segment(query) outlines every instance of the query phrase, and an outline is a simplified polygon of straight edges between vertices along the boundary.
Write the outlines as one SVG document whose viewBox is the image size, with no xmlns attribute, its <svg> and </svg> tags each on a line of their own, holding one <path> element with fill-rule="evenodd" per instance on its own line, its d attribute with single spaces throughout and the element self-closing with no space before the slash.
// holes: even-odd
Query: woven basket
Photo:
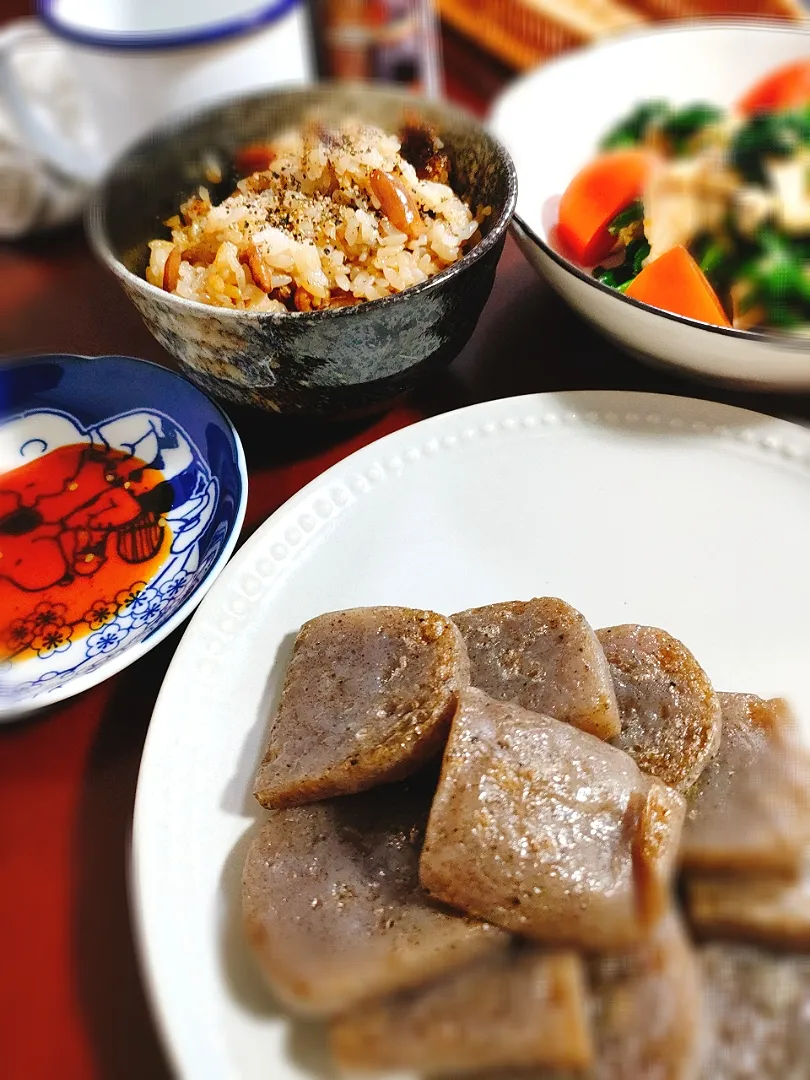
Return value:
<svg viewBox="0 0 810 1080">
<path fill-rule="evenodd" d="M 474 41 L 483 49 L 515 69 L 524 70 L 532 67 L 544 59 L 582 43 L 582 38 L 564 27 L 550 22 L 547 18 L 523 0 L 438 0 L 439 13 L 447 23 Z"/>
<path fill-rule="evenodd" d="M 570 48 L 585 44 L 601 35 L 574 29 L 556 21 L 545 12 L 543 3 L 531 0 L 437 0 L 437 6 L 444 21 L 509 66 L 518 70 L 526 70 L 546 59 Z M 608 0 L 604 6 L 612 10 L 605 22 L 605 32 L 614 32 L 623 28 L 646 23 L 707 15 L 742 16 L 760 15 L 798 21 L 807 15 L 800 0 L 618 0 L 612 6 Z"/>
</svg>

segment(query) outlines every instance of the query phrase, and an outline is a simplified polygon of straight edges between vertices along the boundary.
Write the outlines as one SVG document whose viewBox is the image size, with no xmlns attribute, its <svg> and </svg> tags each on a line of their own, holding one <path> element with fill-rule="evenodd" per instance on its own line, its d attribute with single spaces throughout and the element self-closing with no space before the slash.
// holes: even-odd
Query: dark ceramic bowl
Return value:
<svg viewBox="0 0 810 1080">
<path fill-rule="evenodd" d="M 513 163 L 507 151 L 470 116 L 444 103 L 423 101 L 399 90 L 370 86 L 322 86 L 270 91 L 222 104 L 169 124 L 138 143 L 116 162 L 100 186 L 88 212 L 88 232 L 97 253 L 119 279 L 152 333 L 180 363 L 185 374 L 200 387 L 217 397 L 283 413 L 350 415 L 378 410 L 455 357 L 470 338 L 489 294 L 516 200 L 517 185 Z M 233 189 L 233 175 L 214 188 L 205 177 L 206 160 L 212 154 L 228 162 L 240 145 L 263 139 L 302 120 L 315 108 L 334 118 L 350 115 L 395 131 L 407 114 L 418 113 L 438 130 L 452 162 L 451 186 L 472 206 L 489 205 L 493 211 L 482 226 L 483 238 L 456 263 L 424 283 L 387 298 L 321 312 L 272 314 L 218 308 L 172 295 L 146 282 L 147 241 L 167 234 L 162 222 L 177 212 L 178 205 L 201 183 L 208 187 L 216 203 Z"/>
</svg>

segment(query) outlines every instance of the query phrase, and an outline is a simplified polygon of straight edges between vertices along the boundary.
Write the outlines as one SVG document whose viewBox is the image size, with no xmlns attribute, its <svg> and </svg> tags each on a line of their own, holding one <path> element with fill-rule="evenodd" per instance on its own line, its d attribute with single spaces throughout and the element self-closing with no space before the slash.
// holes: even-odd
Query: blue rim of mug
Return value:
<svg viewBox="0 0 810 1080">
<path fill-rule="evenodd" d="M 300 4 L 302 0 L 269 0 L 248 14 L 219 22 L 212 22 L 189 31 L 181 30 L 145 33 L 97 33 L 74 28 L 61 21 L 54 11 L 56 0 L 37 0 L 36 12 L 41 21 L 58 37 L 82 45 L 126 51 L 139 51 L 181 48 L 206 44 L 248 33 L 276 21 Z"/>
</svg>

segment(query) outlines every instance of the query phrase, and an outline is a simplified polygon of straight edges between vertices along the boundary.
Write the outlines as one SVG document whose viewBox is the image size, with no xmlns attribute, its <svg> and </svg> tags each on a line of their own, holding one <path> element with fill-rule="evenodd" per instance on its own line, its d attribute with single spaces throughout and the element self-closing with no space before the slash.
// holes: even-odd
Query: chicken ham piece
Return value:
<svg viewBox="0 0 810 1080">
<path fill-rule="evenodd" d="M 717 750 L 721 731 L 721 711 L 719 701 L 706 674 L 686 647 L 665 631 L 656 628 L 636 625 L 624 625 L 598 630 L 597 635 L 611 668 L 621 716 L 621 733 L 615 743 L 633 757 L 641 769 L 680 791 L 685 791 L 695 783 Z"/>
<path fill-rule="evenodd" d="M 577 610 L 558 598 L 546 597 L 531 600 L 499 603 L 462 612 L 451 617 L 463 634 L 470 659 L 472 684 L 496 700 L 511 701 L 525 708 L 570 723 L 603 739 L 610 739 L 620 733 L 620 718 L 610 670 L 601 647 L 592 628 Z"/>
<path fill-rule="evenodd" d="M 640 771 L 629 755 L 568 724 L 495 700 L 475 688 L 463 692 L 445 754 L 440 783 L 434 798 L 420 864 L 421 881 L 430 894 L 451 905 L 537 941 L 601 951 L 617 950 L 637 943 L 667 906 L 685 808 L 682 796 Z"/>
<path fill-rule="evenodd" d="M 786 875 L 795 878 L 800 874 L 810 839 L 810 755 L 799 743 L 794 720 L 784 700 L 766 700 L 747 694 L 720 694 L 724 729 L 719 751 L 689 795 L 681 854 L 682 867 L 694 872 Z"/>
<path fill-rule="evenodd" d="M 544 1065 L 550 1068 L 580 1069 L 589 1066 L 593 1059 L 584 964 L 575 953 L 541 951 L 535 947 L 512 947 L 501 950 L 434 983 L 362 1006 L 334 1022 L 330 1040 L 337 1065 L 350 1074 L 381 1075 L 393 1071 L 411 1071 L 432 1076 L 457 1075 L 495 1066 L 519 1068 Z"/>
<path fill-rule="evenodd" d="M 722 149 L 710 146 L 699 155 L 685 160 L 659 160 L 656 167 L 652 169 L 644 194 L 644 232 L 651 249 L 644 265 L 648 265 L 677 245 L 687 246 L 701 233 L 717 234 L 739 188 L 739 181 L 729 168 Z"/>
<path fill-rule="evenodd" d="M 469 683 L 469 665 L 461 634 L 449 619 L 430 611 L 393 607 L 368 607 L 326 614 L 305 623 L 297 636 L 265 754 L 255 780 L 254 795 L 267 808 L 289 807 L 337 795 L 358 792 L 380 784 L 405 778 L 431 758 L 440 754 L 457 704 L 459 691 Z"/>
<path fill-rule="evenodd" d="M 509 937 L 495 928 L 442 908 L 428 899 L 418 884 L 418 860 L 433 785 L 421 778 L 354 796 L 274 812 L 261 828 L 248 853 L 243 874 L 242 900 L 246 933 L 263 974 L 279 999 L 296 1012 L 313 1016 L 336 1014 L 362 1001 L 434 978 L 501 946 Z"/>
</svg>

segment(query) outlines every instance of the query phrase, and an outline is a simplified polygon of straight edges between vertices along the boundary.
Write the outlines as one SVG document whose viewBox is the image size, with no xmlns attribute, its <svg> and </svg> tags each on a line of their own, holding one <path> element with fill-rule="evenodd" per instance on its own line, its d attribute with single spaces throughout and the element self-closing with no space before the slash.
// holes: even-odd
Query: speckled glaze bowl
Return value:
<svg viewBox="0 0 810 1080">
<path fill-rule="evenodd" d="M 428 102 L 396 89 L 323 84 L 249 96 L 176 120 L 139 142 L 115 163 L 100 186 L 87 212 L 88 233 L 97 253 L 119 279 L 152 333 L 180 363 L 185 374 L 205 391 L 220 398 L 283 413 L 347 416 L 379 410 L 456 356 L 472 334 L 490 292 L 517 196 L 516 170 L 508 153 L 475 119 L 443 102 Z M 162 224 L 197 185 L 206 184 L 215 202 L 232 192 L 235 175 L 226 175 L 218 186 L 205 179 L 206 158 L 230 161 L 236 149 L 303 120 L 314 108 L 335 119 L 350 115 L 393 131 L 414 112 L 432 124 L 444 140 L 452 165 L 451 185 L 471 206 L 488 205 L 493 209 L 482 228 L 483 238 L 456 263 L 426 282 L 390 297 L 353 306 L 310 313 L 253 313 L 213 307 L 167 293 L 144 280 L 149 240 L 165 234 Z"/>
</svg>

